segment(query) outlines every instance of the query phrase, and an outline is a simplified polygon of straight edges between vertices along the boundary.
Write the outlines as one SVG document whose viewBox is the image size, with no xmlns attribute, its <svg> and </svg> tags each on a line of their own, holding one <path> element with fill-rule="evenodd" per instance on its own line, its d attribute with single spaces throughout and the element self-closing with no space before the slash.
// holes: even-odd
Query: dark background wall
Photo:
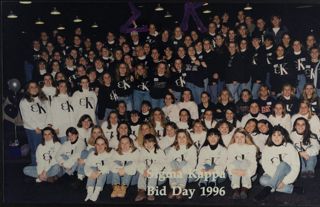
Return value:
<svg viewBox="0 0 320 207">
<path fill-rule="evenodd" d="M 119 33 L 119 28 L 131 15 L 127 2 L 123 1 L 112 2 L 98 1 L 87 3 L 90 1 L 74 1 L 70 0 L 64 3 L 54 2 L 34 2 L 30 5 L 22 5 L 17 2 L 2 2 L 3 32 L 3 74 L 4 82 L 9 79 L 16 77 L 22 80 L 24 76 L 23 69 L 24 50 L 30 48 L 32 40 L 39 38 L 39 31 L 48 31 L 50 36 L 52 30 L 57 28 L 58 24 L 63 24 L 66 28 L 65 34 L 69 35 L 72 34 L 75 28 L 80 26 L 86 35 L 96 39 L 105 40 L 106 32 L 111 30 Z M 251 4 L 254 8 L 250 13 L 254 18 L 259 17 L 263 17 L 269 22 L 270 14 L 277 13 L 282 16 L 284 24 L 288 27 L 293 37 L 304 39 L 307 33 L 312 29 L 316 35 L 320 34 L 320 5 L 312 2 L 307 4 L 302 4 L 292 3 L 288 4 L 280 3 L 262 3 L 261 0 Z M 161 4 L 166 10 L 162 12 L 154 12 L 157 3 L 153 1 L 136 2 L 135 4 L 142 13 L 141 17 L 137 21 L 138 25 L 145 25 L 152 22 L 160 27 L 172 28 L 176 25 L 175 21 L 180 22 L 183 16 L 184 10 L 182 1 L 175 1 L 175 3 L 163 2 Z M 228 12 L 232 20 L 235 19 L 237 11 L 243 8 L 248 1 L 227 1 L 227 3 L 214 3 L 218 1 L 209 1 L 208 8 L 212 9 L 212 14 L 202 14 L 204 7 L 197 10 L 199 15 L 206 25 L 214 15 L 217 14 L 221 15 L 224 11 Z M 20 17 L 17 19 L 7 19 L 6 17 L 11 9 Z M 56 8 L 63 13 L 59 16 L 53 16 L 49 14 L 53 7 L 58 7 Z M 45 21 L 45 25 L 35 25 L 34 23 L 38 16 Z M 73 19 L 77 15 L 83 19 L 83 23 L 73 23 Z M 165 11 L 169 11 L 173 16 L 172 18 L 164 18 Z M 90 28 L 93 22 L 97 22 L 100 28 L 94 29 Z M 195 26 L 191 17 L 189 22 L 191 30 Z M 310 5 L 313 7 L 303 8 L 299 8 L 306 5 Z"/>
</svg>

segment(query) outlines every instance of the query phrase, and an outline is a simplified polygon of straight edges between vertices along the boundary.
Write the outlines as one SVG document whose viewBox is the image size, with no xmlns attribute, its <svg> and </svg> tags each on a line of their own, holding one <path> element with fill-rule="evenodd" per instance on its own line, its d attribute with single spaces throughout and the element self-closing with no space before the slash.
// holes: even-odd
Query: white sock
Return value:
<svg viewBox="0 0 320 207">
<path fill-rule="evenodd" d="M 79 176 L 77 176 L 79 180 L 83 181 L 81 180 L 83 180 L 85 176 L 80 174 L 77 175 Z"/>
<path fill-rule="evenodd" d="M 100 187 L 96 187 L 93 194 L 92 195 L 90 199 L 90 200 L 95 202 L 98 198 L 101 190 L 103 189 Z"/>
<path fill-rule="evenodd" d="M 36 180 L 36 183 L 38 183 L 42 182 L 38 177 Z"/>
<path fill-rule="evenodd" d="M 85 201 L 88 201 L 92 195 L 94 190 L 94 188 L 92 187 L 88 187 L 87 190 L 87 195 L 85 199 Z"/>
</svg>

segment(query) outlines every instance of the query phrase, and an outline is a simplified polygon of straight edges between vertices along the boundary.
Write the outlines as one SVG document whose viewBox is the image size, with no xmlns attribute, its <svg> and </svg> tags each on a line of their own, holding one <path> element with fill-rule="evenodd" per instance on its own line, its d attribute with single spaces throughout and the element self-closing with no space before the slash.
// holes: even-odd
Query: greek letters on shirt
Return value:
<svg viewBox="0 0 320 207">
<path fill-rule="evenodd" d="M 79 101 L 79 105 L 82 106 L 83 106 L 88 109 L 89 108 L 93 109 L 94 107 L 93 108 L 94 99 L 91 97 L 83 97 L 85 98 L 81 98 Z"/>
<path fill-rule="evenodd" d="M 138 88 L 143 91 L 149 91 L 149 88 L 147 86 L 149 83 L 149 81 L 144 81 L 146 82 L 141 82 L 141 84 L 137 85 L 137 89 Z"/>
<path fill-rule="evenodd" d="M 312 147 L 314 145 L 310 144 L 308 146 L 304 146 L 302 142 L 298 143 L 295 143 L 294 146 L 297 150 L 299 152 L 306 151 L 307 149 Z"/>
<path fill-rule="evenodd" d="M 32 104 L 31 107 L 31 111 L 34 112 L 38 112 L 40 114 L 46 113 L 46 110 L 38 103 L 34 103 L 36 104 Z"/>
<path fill-rule="evenodd" d="M 179 75 L 179 78 L 175 80 L 175 84 L 180 87 L 185 87 L 186 82 L 185 81 L 186 73 L 182 73 L 180 77 Z"/>
<path fill-rule="evenodd" d="M 297 70 L 298 71 L 302 71 L 306 69 L 305 65 L 306 61 L 306 58 L 304 57 L 302 58 L 298 58 L 295 62 L 295 66 Z"/>
<path fill-rule="evenodd" d="M 288 73 L 285 67 L 286 67 L 288 63 L 285 63 L 281 64 L 275 64 L 273 65 L 274 69 L 274 74 L 280 75 L 281 76 L 288 75 Z"/>
<path fill-rule="evenodd" d="M 245 154 L 239 154 L 235 156 L 235 160 L 244 160 L 245 158 Z"/>
<path fill-rule="evenodd" d="M 104 166 L 105 162 L 104 164 L 104 160 L 102 160 L 98 162 L 97 161 L 96 165 L 98 169 L 103 166 Z"/>
<path fill-rule="evenodd" d="M 44 160 L 50 163 L 52 159 L 53 159 L 51 154 L 54 150 L 54 147 L 50 148 L 50 150 L 48 151 L 49 152 L 43 153 L 43 160 Z"/>
<path fill-rule="evenodd" d="M 118 95 L 117 95 L 115 90 L 112 90 L 110 94 L 110 100 L 115 101 L 119 100 L 118 99 Z"/>
<path fill-rule="evenodd" d="M 131 88 L 130 84 L 127 82 L 125 81 L 127 80 L 121 80 L 123 81 L 119 81 L 117 84 L 117 87 L 121 89 L 127 90 Z"/>
<path fill-rule="evenodd" d="M 272 57 L 273 53 L 271 52 L 270 52 L 268 53 L 267 54 L 267 58 L 266 58 L 268 66 L 269 64 L 270 66 L 272 61 Z"/>
<path fill-rule="evenodd" d="M 151 168 L 149 167 L 152 165 L 155 160 L 151 159 L 145 159 L 145 163 L 147 168 Z"/>
<path fill-rule="evenodd" d="M 61 103 L 61 108 L 63 111 L 72 112 L 74 111 L 73 107 L 69 102 L 69 101 L 64 102 L 66 103 Z"/>
<path fill-rule="evenodd" d="M 284 158 L 289 154 L 284 153 L 286 154 L 278 154 L 278 155 L 271 158 L 270 160 L 273 165 L 277 165 L 281 163 L 282 161 L 283 163 Z"/>
<path fill-rule="evenodd" d="M 256 53 L 253 55 L 252 62 L 252 64 L 255 65 L 257 65 L 258 55 L 260 54 Z"/>
<path fill-rule="evenodd" d="M 179 155 L 181 156 L 175 158 L 174 160 L 178 162 L 181 162 L 185 160 L 184 158 L 184 154 Z"/>
</svg>

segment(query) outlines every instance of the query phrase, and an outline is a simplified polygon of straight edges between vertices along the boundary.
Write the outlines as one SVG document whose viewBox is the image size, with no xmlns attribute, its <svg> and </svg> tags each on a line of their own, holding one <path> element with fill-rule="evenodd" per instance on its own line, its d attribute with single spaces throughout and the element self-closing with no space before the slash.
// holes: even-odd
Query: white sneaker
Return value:
<svg viewBox="0 0 320 207">
<path fill-rule="evenodd" d="M 36 180 L 36 183 L 41 183 L 42 182 L 38 177 Z"/>
<path fill-rule="evenodd" d="M 87 190 L 87 195 L 85 199 L 85 201 L 88 201 L 91 197 L 93 194 L 93 189 L 94 191 L 93 187 L 88 187 Z"/>
<path fill-rule="evenodd" d="M 85 176 L 83 175 L 78 175 L 78 177 L 77 175 L 78 179 L 82 181 L 83 180 Z"/>
<path fill-rule="evenodd" d="M 98 199 L 101 189 L 100 187 L 96 187 L 96 188 L 94 192 L 90 198 L 90 200 L 94 202 Z"/>
</svg>

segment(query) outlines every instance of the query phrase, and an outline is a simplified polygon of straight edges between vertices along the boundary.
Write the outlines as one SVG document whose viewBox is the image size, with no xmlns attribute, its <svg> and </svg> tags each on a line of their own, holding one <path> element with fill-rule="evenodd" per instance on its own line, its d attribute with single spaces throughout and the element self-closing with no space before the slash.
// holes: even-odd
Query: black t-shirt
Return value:
<svg viewBox="0 0 320 207">
<path fill-rule="evenodd" d="M 162 76 L 155 75 L 151 78 L 150 83 L 150 96 L 154 99 L 163 99 L 168 91 L 169 83 L 169 78 Z"/>
</svg>

